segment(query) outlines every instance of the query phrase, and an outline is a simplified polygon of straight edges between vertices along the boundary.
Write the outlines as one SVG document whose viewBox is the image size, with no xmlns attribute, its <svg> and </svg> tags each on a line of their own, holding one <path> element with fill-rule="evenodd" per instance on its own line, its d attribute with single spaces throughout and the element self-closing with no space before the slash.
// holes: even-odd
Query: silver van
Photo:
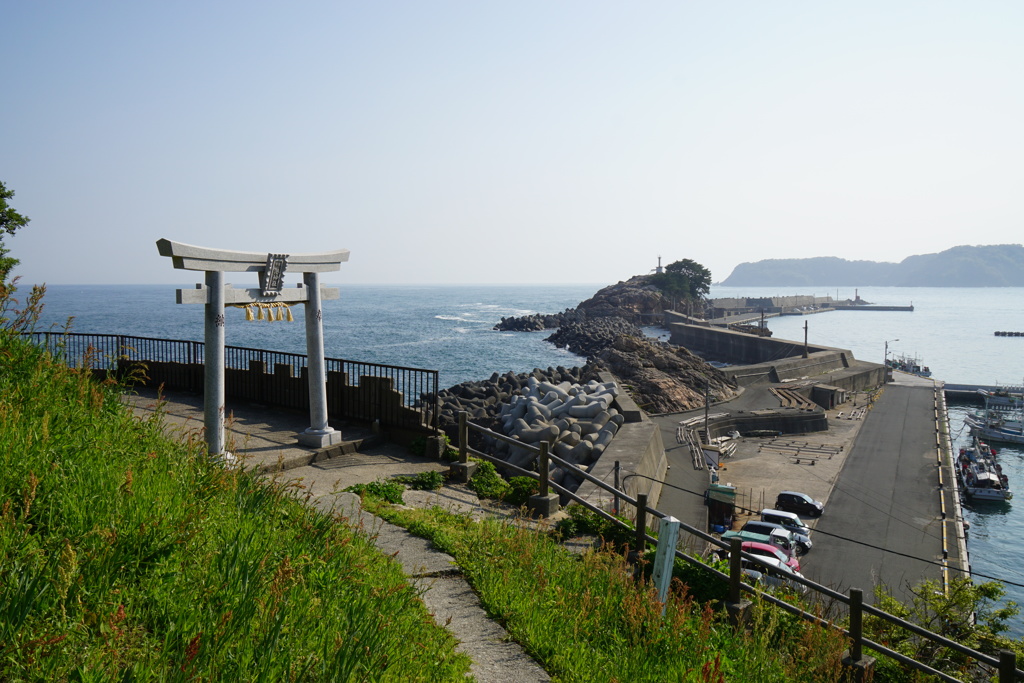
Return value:
<svg viewBox="0 0 1024 683">
<path fill-rule="evenodd" d="M 781 525 L 769 522 L 752 520 L 745 523 L 741 530 L 764 534 L 770 534 L 772 529 L 778 529 L 783 531 L 790 536 L 795 548 L 797 555 L 802 555 L 807 553 L 812 547 L 812 542 L 808 536 L 793 531 Z"/>
<path fill-rule="evenodd" d="M 790 512 L 772 509 L 763 509 L 761 512 L 761 520 L 764 521 L 782 525 L 792 531 L 810 537 L 810 529 L 800 518 L 797 514 Z"/>
</svg>

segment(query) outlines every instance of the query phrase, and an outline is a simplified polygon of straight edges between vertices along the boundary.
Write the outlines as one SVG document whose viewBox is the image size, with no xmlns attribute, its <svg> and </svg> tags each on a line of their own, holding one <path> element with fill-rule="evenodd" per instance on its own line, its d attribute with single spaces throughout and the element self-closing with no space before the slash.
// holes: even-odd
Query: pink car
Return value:
<svg viewBox="0 0 1024 683">
<path fill-rule="evenodd" d="M 775 546 L 763 543 L 751 541 L 741 543 L 741 551 L 754 555 L 764 556 L 776 559 L 785 564 L 795 571 L 800 571 L 800 564 L 796 557 L 789 557 L 786 553 Z"/>
</svg>

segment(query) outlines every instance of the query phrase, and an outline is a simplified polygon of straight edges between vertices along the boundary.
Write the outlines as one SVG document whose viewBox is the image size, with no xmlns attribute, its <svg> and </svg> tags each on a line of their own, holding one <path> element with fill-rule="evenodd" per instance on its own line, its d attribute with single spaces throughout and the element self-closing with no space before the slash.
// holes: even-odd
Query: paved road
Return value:
<svg viewBox="0 0 1024 683">
<path fill-rule="evenodd" d="M 835 485 L 825 512 L 816 525 L 815 545 L 804 573 L 811 579 L 844 592 L 853 586 L 865 590 L 865 601 L 874 602 L 873 585 L 884 582 L 902 601 L 911 598 L 908 588 L 926 578 L 939 579 L 941 568 L 922 559 L 934 562 L 941 561 L 942 538 L 935 444 L 934 391 L 931 386 L 888 385 L 868 415 Z M 872 549 L 845 539 L 851 539 L 875 545 L 890 552 Z"/>
</svg>

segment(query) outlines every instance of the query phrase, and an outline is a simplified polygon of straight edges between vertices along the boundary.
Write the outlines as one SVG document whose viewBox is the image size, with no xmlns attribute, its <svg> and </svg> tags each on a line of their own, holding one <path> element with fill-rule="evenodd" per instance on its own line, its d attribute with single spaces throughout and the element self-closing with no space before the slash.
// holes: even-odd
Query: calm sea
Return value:
<svg viewBox="0 0 1024 683">
<path fill-rule="evenodd" d="M 491 373 L 583 364 L 583 359 L 543 341 L 551 333 L 504 333 L 491 330 L 502 316 L 560 312 L 595 294 L 605 284 L 581 285 L 439 286 L 391 286 L 341 285 L 341 299 L 324 303 L 325 352 L 329 357 L 439 370 L 441 387 L 489 377 Z M 951 383 L 1021 385 L 1024 381 L 1024 337 L 995 337 L 996 330 L 1024 331 L 1024 288 L 869 288 L 832 290 L 805 288 L 712 288 L 714 297 L 810 294 L 845 299 L 856 296 L 877 305 L 914 305 L 914 312 L 846 311 L 768 319 L 775 337 L 803 341 L 806 328 L 808 342 L 850 349 L 858 359 L 882 362 L 888 341 L 888 354 L 917 357 L 932 370 L 934 377 Z M 62 286 L 49 286 L 41 327 L 62 326 L 72 315 L 71 331 L 203 340 L 203 307 L 175 304 L 174 286 Z M 1008 598 L 1024 605 L 1024 466 L 1024 448 L 1003 447 L 1000 459 L 1018 498 L 1007 505 L 986 504 L 964 510 L 971 527 L 969 542 L 972 567 L 976 572 L 1005 580 Z M 228 345 L 305 353 L 301 306 L 296 306 L 296 322 L 246 322 L 242 310 L 229 311 L 226 332 Z M 952 407 L 952 431 L 963 441 L 962 422 L 965 408 Z M 1014 626 L 1014 636 L 1024 637 L 1023 619 Z"/>
</svg>

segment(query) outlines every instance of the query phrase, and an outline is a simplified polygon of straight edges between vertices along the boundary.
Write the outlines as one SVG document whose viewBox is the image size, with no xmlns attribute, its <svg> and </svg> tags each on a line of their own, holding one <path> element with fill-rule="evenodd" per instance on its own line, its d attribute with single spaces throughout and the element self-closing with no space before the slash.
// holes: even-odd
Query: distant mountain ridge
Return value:
<svg viewBox="0 0 1024 683">
<path fill-rule="evenodd" d="M 727 286 L 845 286 L 966 287 L 1024 287 L 1024 246 L 1017 244 L 1002 245 L 958 246 L 939 253 L 910 256 L 898 263 L 867 261 L 851 261 L 836 257 L 821 257 L 798 259 L 773 259 L 739 264 L 720 285 Z"/>
</svg>

